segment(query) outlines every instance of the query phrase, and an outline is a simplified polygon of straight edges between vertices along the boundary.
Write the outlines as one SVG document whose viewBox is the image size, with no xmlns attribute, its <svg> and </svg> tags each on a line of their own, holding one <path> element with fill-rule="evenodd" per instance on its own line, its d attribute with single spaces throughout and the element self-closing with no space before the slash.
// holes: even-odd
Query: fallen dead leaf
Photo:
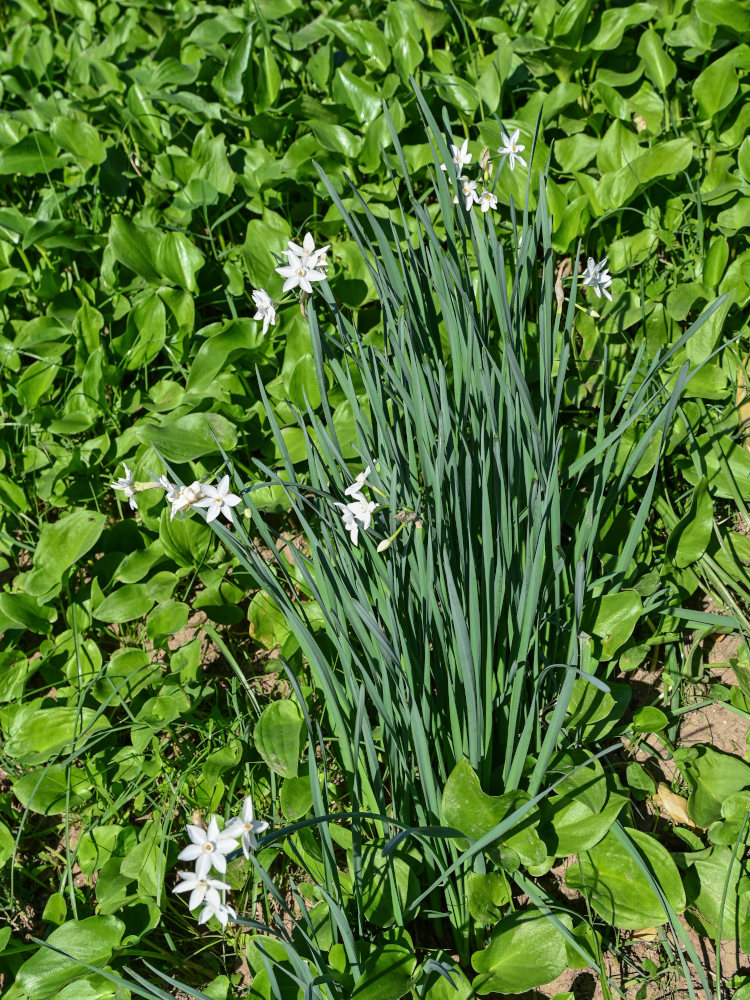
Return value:
<svg viewBox="0 0 750 1000">
<path fill-rule="evenodd" d="M 666 814 L 674 824 L 687 826 L 693 829 L 698 829 L 687 813 L 687 799 L 673 792 L 666 783 L 660 782 L 657 787 L 657 791 L 653 799 L 654 803 L 659 807 L 660 811 Z"/>
</svg>

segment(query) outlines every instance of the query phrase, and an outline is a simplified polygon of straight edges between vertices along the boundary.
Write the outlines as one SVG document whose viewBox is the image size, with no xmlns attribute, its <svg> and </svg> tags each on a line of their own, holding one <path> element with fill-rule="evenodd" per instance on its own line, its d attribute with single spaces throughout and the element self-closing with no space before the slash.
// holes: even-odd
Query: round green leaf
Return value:
<svg viewBox="0 0 750 1000">
<path fill-rule="evenodd" d="M 664 712 L 654 706 L 644 706 L 635 713 L 633 719 L 633 728 L 635 733 L 654 733 L 659 732 L 666 728 L 668 724 L 668 719 Z"/>
<path fill-rule="evenodd" d="M 350 1000 L 399 1000 L 409 992 L 417 962 L 414 947 L 407 932 L 400 930 L 382 933 L 377 941 L 360 944 L 361 951 L 365 952 L 360 961 L 362 976 L 356 983 Z"/>
<path fill-rule="evenodd" d="M 0 597 L 0 612 L 21 628 L 42 635 L 49 633 L 53 622 L 57 620 L 57 610 L 52 606 L 39 604 L 36 598 L 26 594 L 1 592 Z"/>
<path fill-rule="evenodd" d="M 262 713 L 255 726 L 254 735 L 256 746 L 262 757 L 273 771 L 285 778 L 297 776 L 299 760 L 304 746 L 306 731 L 304 721 L 295 703 L 288 700 L 278 700 L 267 706 Z"/>
<path fill-rule="evenodd" d="M 167 231 L 162 234 L 156 250 L 155 259 L 155 266 L 158 273 L 170 283 L 184 288 L 193 293 L 198 291 L 196 276 L 197 272 L 203 267 L 205 260 L 203 253 L 182 233 L 173 231 Z"/>
<path fill-rule="evenodd" d="M 86 974 L 88 970 L 76 959 L 98 967 L 104 966 L 120 943 L 125 929 L 124 922 L 112 916 L 91 916 L 79 921 L 69 921 L 53 931 L 46 942 L 58 951 L 42 946 L 19 968 L 15 982 L 31 1000 L 45 1000 L 52 997 L 68 982 Z"/>
<path fill-rule="evenodd" d="M 721 920 L 722 940 L 736 940 L 740 934 L 740 923 L 744 916 L 740 901 L 739 884 L 744 872 L 740 857 L 733 857 L 733 846 L 715 847 L 708 857 L 696 859 L 686 873 L 685 880 L 689 908 L 687 916 L 700 932 L 716 938 Z"/>
<path fill-rule="evenodd" d="M 93 612 L 94 617 L 101 621 L 121 623 L 141 618 L 147 614 L 154 604 L 153 598 L 149 596 L 147 584 L 128 584 L 121 587 L 102 601 Z"/>
<path fill-rule="evenodd" d="M 0 176 L 18 174 L 28 177 L 36 174 L 47 173 L 63 165 L 58 158 L 56 146 L 45 132 L 35 132 L 30 133 L 18 142 L 5 148 L 0 151 Z"/>
<path fill-rule="evenodd" d="M 280 793 L 280 803 L 283 814 L 287 819 L 294 821 L 303 817 L 311 807 L 313 800 L 309 777 L 305 776 L 289 777 L 284 780 Z"/>
<path fill-rule="evenodd" d="M 64 573 L 86 553 L 92 548 L 102 533 L 106 519 L 104 514 L 79 508 L 52 524 L 46 524 L 42 527 L 34 554 L 34 564 L 32 572 L 25 579 L 24 588 L 28 594 L 36 596 L 46 595 L 59 584 Z"/>
<path fill-rule="evenodd" d="M 545 824 L 542 830 L 551 853 L 558 857 L 565 857 L 587 851 L 604 838 L 615 822 L 622 809 L 627 805 L 628 799 L 623 795 L 611 794 L 602 809 L 595 812 L 582 800 L 573 796 L 552 796 L 544 808 Z"/>
<path fill-rule="evenodd" d="M 689 509 L 672 531 L 667 542 L 667 552 L 678 567 L 683 568 L 697 561 L 705 552 L 713 533 L 713 502 L 707 488 L 707 480 L 704 476 L 694 489 Z"/>
<path fill-rule="evenodd" d="M 433 982 L 425 994 L 425 1000 L 472 1000 L 474 995 L 471 984 L 461 969 L 441 954 L 440 958 L 441 964 L 449 966 L 451 979 L 450 983 L 443 975 L 436 974 Z"/>
<path fill-rule="evenodd" d="M 706 828 L 713 822 L 722 818 L 722 805 L 732 794 L 750 788 L 750 765 L 736 757 L 716 750 L 707 746 L 701 746 L 693 749 L 692 759 L 683 760 L 677 755 L 678 764 L 685 774 L 691 786 L 691 793 L 688 800 L 688 810 L 691 817 L 698 827 Z"/>
<path fill-rule="evenodd" d="M 94 127 L 85 121 L 59 117 L 55 119 L 50 128 L 50 135 L 57 144 L 77 157 L 95 164 L 101 164 L 106 159 L 106 151 L 103 143 Z"/>
<path fill-rule="evenodd" d="M 6 755 L 20 763 L 29 764 L 43 763 L 60 750 L 81 747 L 91 732 L 110 727 L 108 720 L 101 714 L 97 719 L 95 709 L 61 705 L 49 708 L 40 708 L 38 702 L 24 704 L 13 718 L 7 730 L 4 751 Z"/>
<path fill-rule="evenodd" d="M 601 842 L 580 857 L 566 872 L 566 885 L 581 892 L 595 911 L 607 922 L 620 929 L 641 929 L 665 923 L 668 918 L 664 908 L 638 863 L 627 848 L 614 833 L 610 832 Z M 679 913 L 685 908 L 685 895 L 678 870 L 667 849 L 655 838 L 639 830 L 627 829 L 626 832 L 634 843 L 634 849 L 643 855 L 671 906 Z"/>
<path fill-rule="evenodd" d="M 553 980 L 563 972 L 567 963 L 565 939 L 555 925 L 536 908 L 528 908 L 509 915 L 499 922 L 493 930 L 487 948 L 472 955 L 472 965 L 478 973 L 473 982 L 474 990 L 480 995 L 497 992 L 517 995 Z M 558 917 L 569 930 L 573 922 L 565 915 Z"/>
<path fill-rule="evenodd" d="M 698 104 L 701 115 L 705 119 L 710 119 L 718 112 L 731 103 L 739 87 L 739 81 L 735 66 L 737 55 L 733 48 L 725 55 L 717 59 L 711 60 L 705 70 L 698 75 L 693 84 L 693 94 Z"/>
<path fill-rule="evenodd" d="M 506 904 L 510 897 L 510 893 L 507 881 L 500 872 L 489 872 L 485 874 L 475 873 L 470 874 L 467 881 L 467 898 L 470 913 L 477 922 L 483 924 L 495 924 L 502 915 L 500 908 Z"/>
<path fill-rule="evenodd" d="M 190 609 L 186 604 L 173 600 L 169 600 L 160 604 L 150 613 L 146 624 L 147 636 L 154 640 L 162 639 L 179 631 L 187 624 Z"/>
<path fill-rule="evenodd" d="M 23 806 L 32 812 L 44 815 L 62 814 L 68 808 L 73 808 L 89 796 L 92 786 L 84 771 L 76 768 L 69 768 L 61 764 L 55 764 L 37 769 L 15 779 L 13 783 L 13 794 Z"/>
<path fill-rule="evenodd" d="M 185 463 L 210 454 L 219 454 L 221 449 L 231 453 L 237 442 L 237 431 L 235 425 L 218 413 L 208 412 L 187 414 L 167 423 L 156 426 L 145 424 L 137 425 L 136 432 L 140 440 L 147 444 L 154 445 L 167 461 L 177 463 Z"/>
<path fill-rule="evenodd" d="M 585 630 L 602 638 L 602 649 L 600 659 L 605 660 L 611 659 L 617 651 L 631 636 L 642 613 L 642 599 L 635 590 L 622 590 L 617 593 L 603 596 L 594 601 L 584 612 L 582 626 Z"/>
<path fill-rule="evenodd" d="M 455 828 L 472 840 L 478 840 L 529 799 L 528 794 L 520 790 L 516 790 L 496 796 L 486 794 L 481 788 L 479 779 L 467 761 L 462 760 L 456 766 L 446 782 L 442 799 L 442 812 L 447 825 Z M 527 864 L 534 865 L 541 864 L 547 856 L 547 851 L 536 830 L 540 818 L 538 809 L 534 809 L 520 820 L 517 827 L 504 834 L 501 841 L 502 846 L 515 852 Z"/>
<path fill-rule="evenodd" d="M 640 35 L 636 51 L 645 64 L 647 74 L 656 87 L 663 93 L 676 74 L 676 66 L 674 62 L 665 51 L 660 37 L 652 27 Z"/>
</svg>

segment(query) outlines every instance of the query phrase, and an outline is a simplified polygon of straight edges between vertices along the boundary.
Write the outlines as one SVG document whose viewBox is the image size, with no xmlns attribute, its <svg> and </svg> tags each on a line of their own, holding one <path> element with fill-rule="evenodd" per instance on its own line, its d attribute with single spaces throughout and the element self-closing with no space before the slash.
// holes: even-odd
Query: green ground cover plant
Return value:
<svg viewBox="0 0 750 1000">
<path fill-rule="evenodd" d="M 744 311 L 750 298 L 747 8 L 743 3 L 473 5 L 436 3 L 176 5 L 24 1 L 4 7 L 0 73 L 0 291 L 3 413 L 0 479 L 0 725 L 3 730 L 0 853 L 5 914 L 0 969 L 11 998 L 173 995 L 235 995 L 237 956 L 245 955 L 257 995 L 453 996 L 453 990 L 516 993 L 554 979 L 565 967 L 597 967 L 622 932 L 657 926 L 665 959 L 700 993 L 712 987 L 682 922 L 710 940 L 747 940 L 747 763 L 707 745 L 679 747 L 679 720 L 703 671 L 700 637 L 747 630 L 748 482 Z M 247 865 L 236 851 L 227 875 L 237 919 L 201 930 L 173 889 L 185 822 L 229 821 L 249 796 L 264 823 Z M 110 485 L 131 472 L 138 483 L 232 479 L 234 529 L 195 511 L 172 518 L 161 487 L 137 491 L 137 514 Z M 676 763 L 675 789 L 686 795 L 689 822 L 656 829 L 646 809 L 657 793 L 652 769 L 622 754 L 650 744 Z M 280 295 L 282 255 L 308 232 L 329 247 L 326 278 L 309 299 Z M 498 201 L 454 208 L 450 142 L 472 151 L 465 172 Z M 368 465 L 371 530 L 340 521 L 346 488 Z M 644 664 L 663 670 L 663 700 L 634 709 L 627 677 Z M 577 262 L 608 257 L 611 301 L 583 292 Z M 750 673 L 741 647 L 733 686 L 710 691 L 746 719 Z M 513 135 L 527 164 L 497 154 Z M 516 956 L 532 950 L 541 957 L 533 971 Z M 559 864 L 572 856 L 560 895 Z M 275 302 L 273 323 L 258 289 Z M 683 656 L 685 629 L 697 639 Z"/>
</svg>

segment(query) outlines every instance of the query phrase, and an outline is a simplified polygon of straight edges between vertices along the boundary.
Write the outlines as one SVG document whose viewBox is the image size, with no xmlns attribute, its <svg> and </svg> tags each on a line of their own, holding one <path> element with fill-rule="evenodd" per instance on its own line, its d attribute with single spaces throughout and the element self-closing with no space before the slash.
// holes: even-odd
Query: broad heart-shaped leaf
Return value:
<svg viewBox="0 0 750 1000">
<path fill-rule="evenodd" d="M 713 503 L 707 488 L 708 481 L 704 475 L 695 487 L 689 508 L 670 534 L 666 551 L 678 567 L 683 568 L 698 560 L 707 548 L 713 532 Z"/>
<path fill-rule="evenodd" d="M 122 342 L 125 354 L 124 361 L 125 366 L 129 371 L 134 371 L 153 359 L 163 347 L 166 337 L 166 311 L 163 301 L 156 290 L 150 289 L 137 298 L 128 316 L 126 335 L 113 341 L 113 348 Z"/>
<path fill-rule="evenodd" d="M 23 806 L 32 812 L 44 815 L 60 814 L 84 801 L 91 791 L 92 786 L 84 771 L 77 768 L 69 768 L 62 764 L 53 764 L 46 767 L 34 769 L 13 781 L 13 794 Z"/>
<path fill-rule="evenodd" d="M 9 175 L 18 174 L 24 176 L 47 173 L 63 165 L 58 158 L 58 150 L 45 132 L 31 132 L 15 144 L 0 150 L 0 175 Z"/>
<path fill-rule="evenodd" d="M 685 876 L 685 886 L 688 904 L 687 917 L 700 933 L 716 938 L 721 920 L 721 940 L 734 940 L 740 936 L 741 925 L 747 918 L 747 898 L 740 895 L 740 879 L 747 873 L 739 857 L 733 857 L 733 847 L 715 847 L 708 857 L 695 860 L 688 869 Z"/>
<path fill-rule="evenodd" d="M 615 724 L 621 719 L 630 701 L 632 691 L 629 685 L 613 682 L 609 683 L 610 692 L 605 692 L 587 681 L 585 677 L 577 677 L 574 683 L 573 690 L 565 722 L 566 727 L 570 729 L 584 727 L 584 736 L 594 736 L 599 739 L 612 729 Z"/>
<path fill-rule="evenodd" d="M 750 788 L 750 766 L 739 758 L 716 750 L 708 746 L 691 747 L 689 760 L 683 757 L 679 750 L 675 756 L 676 762 L 685 775 L 691 787 L 691 793 L 688 800 L 688 809 L 690 816 L 697 826 L 705 828 L 722 817 L 722 804 L 731 794 Z"/>
<path fill-rule="evenodd" d="M 601 809 L 594 811 L 580 798 L 573 794 L 549 797 L 541 806 L 543 821 L 540 831 L 551 854 L 557 857 L 565 857 L 588 850 L 604 838 L 612 827 L 621 811 L 628 803 L 627 797 L 612 792 Z"/>
<path fill-rule="evenodd" d="M 39 604 L 35 597 L 25 594 L 1 592 L 0 597 L 0 613 L 14 623 L 20 628 L 29 630 L 38 634 L 46 634 L 50 632 L 52 624 L 57 618 L 57 612 L 54 607 Z"/>
<path fill-rule="evenodd" d="M 468 763 L 463 759 L 456 766 L 449 777 L 443 792 L 442 803 L 443 816 L 447 825 L 455 828 L 472 840 L 479 839 L 530 798 L 528 794 L 518 789 L 498 796 L 488 795 L 482 791 L 478 777 Z M 547 851 L 536 829 L 540 820 L 539 810 L 535 808 L 520 820 L 517 826 L 503 836 L 501 845 L 515 852 L 523 863 L 531 865 L 541 864 L 547 856 Z"/>
<path fill-rule="evenodd" d="M 665 51 L 660 37 L 654 29 L 650 28 L 641 34 L 637 46 L 637 53 L 645 64 L 647 74 L 656 87 L 661 91 L 665 91 L 669 83 L 673 80 L 676 73 L 676 66 L 674 62 Z"/>
<path fill-rule="evenodd" d="M 243 101 L 247 85 L 252 86 L 252 68 L 251 55 L 255 22 L 251 20 L 247 24 L 240 38 L 235 41 L 229 52 L 229 56 L 221 74 L 221 83 L 227 98 L 237 106 Z"/>
<path fill-rule="evenodd" d="M 583 608 L 582 625 L 583 630 L 600 637 L 603 641 L 599 660 L 607 660 L 612 658 L 620 647 L 629 639 L 642 612 L 642 599 L 636 591 L 623 589 L 617 593 L 599 597 Z"/>
<path fill-rule="evenodd" d="M 744 790 L 729 795 L 722 804 L 722 820 L 716 821 L 708 828 L 708 838 L 713 844 L 734 846 L 737 842 L 747 844 L 750 838 L 750 790 Z"/>
<path fill-rule="evenodd" d="M 439 959 L 442 966 L 448 970 L 450 977 L 450 982 L 444 975 L 433 973 L 434 978 L 425 995 L 423 1000 L 472 1000 L 474 994 L 471 984 L 461 969 L 441 952 Z"/>
<path fill-rule="evenodd" d="M 46 524 L 42 527 L 34 554 L 34 563 L 32 572 L 25 578 L 24 587 L 27 593 L 36 596 L 42 596 L 48 594 L 58 586 L 65 572 L 92 548 L 101 535 L 106 519 L 104 514 L 79 508 L 53 524 Z"/>
<path fill-rule="evenodd" d="M 117 589 L 100 603 L 93 612 L 94 617 L 101 621 L 116 623 L 121 623 L 143 618 L 153 608 L 154 600 L 149 594 L 147 584 L 127 584 Z"/>
<path fill-rule="evenodd" d="M 282 231 L 258 219 L 251 219 L 247 227 L 245 240 L 241 248 L 242 255 L 251 281 L 258 288 L 271 288 L 281 278 L 274 272 L 277 265 L 274 254 L 282 255 L 287 252 L 291 234 L 290 230 Z"/>
<path fill-rule="evenodd" d="M 106 149 L 95 128 L 87 122 L 60 117 L 54 120 L 50 129 L 50 136 L 62 148 L 72 153 L 77 157 L 95 164 L 101 164 L 106 159 Z"/>
<path fill-rule="evenodd" d="M 555 783 L 554 795 L 571 799 L 582 800 L 594 814 L 603 808 L 608 795 L 607 781 L 601 762 L 582 749 L 575 749 L 559 753 L 551 761 L 546 773 L 547 783 Z"/>
<path fill-rule="evenodd" d="M 176 285 L 194 293 L 198 291 L 196 276 L 197 272 L 203 267 L 205 260 L 203 253 L 181 232 L 167 231 L 162 234 L 157 246 L 155 257 L 155 266 L 160 276 L 164 278 L 168 283 Z"/>
<path fill-rule="evenodd" d="M 282 812 L 288 820 L 294 821 L 303 817 L 312 806 L 313 798 L 309 778 L 305 776 L 286 778 L 281 787 L 279 798 Z"/>
<path fill-rule="evenodd" d="M 215 376 L 232 356 L 243 351 L 242 366 L 254 370 L 255 363 L 260 363 L 266 360 L 268 355 L 268 340 L 263 336 L 261 323 L 245 317 L 227 321 L 223 324 L 217 324 L 199 331 L 198 335 L 206 334 L 206 338 L 195 355 L 191 365 L 187 383 L 187 391 L 203 391 L 208 389 Z"/>
<path fill-rule="evenodd" d="M 374 942 L 356 941 L 357 955 L 362 973 L 361 977 L 354 983 L 354 989 L 349 995 L 352 1000 L 398 1000 L 408 994 L 413 983 L 413 978 L 417 963 L 414 946 L 410 936 L 404 929 L 383 931 Z"/>
<path fill-rule="evenodd" d="M 141 277 L 151 282 L 159 283 L 159 273 L 155 263 L 155 259 L 161 235 L 156 229 L 144 229 L 120 216 L 114 216 L 111 221 L 108 239 L 108 245 L 116 260 L 127 267 Z"/>
<path fill-rule="evenodd" d="M 139 439 L 144 443 L 154 445 L 167 461 L 177 463 L 185 463 L 210 454 L 219 454 L 221 448 L 228 452 L 232 451 L 237 442 L 237 431 L 234 425 L 221 414 L 210 412 L 188 413 L 167 423 L 157 426 L 142 423 L 137 425 L 136 432 Z"/>
<path fill-rule="evenodd" d="M 392 882 L 394 882 L 401 910 L 417 895 L 418 885 L 416 875 L 407 857 L 392 853 L 384 857 L 381 852 L 381 844 L 371 842 L 362 845 L 361 870 L 361 891 L 363 911 L 367 919 L 376 925 L 384 927 L 393 924 L 396 918 L 392 895 Z M 352 851 L 347 851 L 349 872 L 354 872 L 354 856 Z"/>
<path fill-rule="evenodd" d="M 381 108 L 381 99 L 374 87 L 359 75 L 342 67 L 336 70 L 333 81 L 333 95 L 337 102 L 351 107 L 360 122 L 373 122 Z"/>
<path fill-rule="evenodd" d="M 692 158 L 693 144 L 689 139 L 683 138 L 658 143 L 648 150 L 620 169 L 603 174 L 595 188 L 596 197 L 601 211 L 607 211 L 619 208 L 627 204 L 644 185 L 660 177 L 680 173 L 688 167 Z"/>
<path fill-rule="evenodd" d="M 48 943 L 69 957 L 65 957 L 52 949 L 42 946 L 19 968 L 15 982 L 31 1000 L 45 1000 L 54 996 L 67 983 L 89 972 L 77 960 L 102 968 L 120 944 L 125 928 L 124 922 L 113 916 L 91 916 L 79 921 L 69 921 L 53 931 L 47 939 Z"/>
<path fill-rule="evenodd" d="M 101 714 L 97 719 L 95 709 L 61 705 L 48 708 L 40 708 L 38 700 L 23 705 L 13 718 L 5 734 L 6 738 L 4 749 L 5 754 L 19 763 L 28 764 L 43 763 L 57 752 L 70 747 L 75 743 L 75 748 L 79 747 L 86 741 L 89 733 L 109 727 L 109 721 Z"/>
<path fill-rule="evenodd" d="M 737 56 L 736 50 L 732 49 L 725 55 L 719 58 L 711 60 L 707 66 L 693 82 L 693 94 L 698 104 L 700 112 L 703 118 L 710 119 L 718 112 L 731 103 L 738 89 L 739 79 L 735 67 Z"/>
<path fill-rule="evenodd" d="M 510 897 L 510 891 L 507 880 L 501 872 L 488 872 L 484 874 L 474 872 L 467 877 L 467 897 L 470 914 L 479 924 L 495 924 L 502 915 L 500 908 L 506 904 Z"/>
<path fill-rule="evenodd" d="M 565 878 L 566 885 L 581 892 L 595 911 L 607 922 L 620 929 L 641 929 L 666 923 L 668 917 L 658 897 L 635 859 L 614 833 L 610 832 L 601 842 L 584 854 L 567 870 Z M 679 873 L 667 849 L 653 837 L 639 830 L 625 829 L 638 852 L 643 856 L 673 909 L 680 913 L 685 907 L 685 895 Z"/>
<path fill-rule="evenodd" d="M 493 930 L 487 948 L 472 955 L 472 965 L 478 973 L 473 982 L 474 991 L 481 995 L 496 992 L 516 995 L 550 982 L 563 972 L 567 963 L 565 938 L 555 925 L 537 909 L 529 908 L 509 915 L 499 922 Z M 572 929 L 572 921 L 566 914 L 558 917 L 568 929 Z"/>
<path fill-rule="evenodd" d="M 297 777 L 299 760 L 303 749 L 306 730 L 302 717 L 295 703 L 290 700 L 279 700 L 273 702 L 264 709 L 255 726 L 254 738 L 258 751 L 272 770 L 283 777 Z"/>
<path fill-rule="evenodd" d="M 720 498 L 733 498 L 738 493 L 745 500 L 750 500 L 750 455 L 741 445 L 730 442 L 722 443 L 721 448 L 722 456 L 717 455 L 717 449 L 712 447 L 708 435 L 699 435 L 696 442 L 704 462 L 709 484 L 713 495 Z M 696 486 L 702 476 L 695 470 L 692 458 L 674 453 L 674 460 L 686 480 Z M 726 391 L 724 387 L 716 398 L 724 398 Z M 714 366 L 707 366 L 703 371 L 711 372 Z"/>
<path fill-rule="evenodd" d="M 160 517 L 159 528 L 159 536 L 165 552 L 171 558 L 181 567 L 197 567 L 215 536 L 212 528 L 199 516 L 191 516 L 171 518 L 169 510 L 164 506 Z"/>
<path fill-rule="evenodd" d="M 174 634 L 184 628 L 188 620 L 190 610 L 187 604 L 174 600 L 167 600 L 157 606 L 149 616 L 146 627 L 148 637 L 153 640 L 159 640 Z"/>
<path fill-rule="evenodd" d="M 264 46 L 260 55 L 260 67 L 256 86 L 253 96 L 255 107 L 258 112 L 275 105 L 280 91 L 282 79 L 278 64 L 271 48 Z"/>
</svg>

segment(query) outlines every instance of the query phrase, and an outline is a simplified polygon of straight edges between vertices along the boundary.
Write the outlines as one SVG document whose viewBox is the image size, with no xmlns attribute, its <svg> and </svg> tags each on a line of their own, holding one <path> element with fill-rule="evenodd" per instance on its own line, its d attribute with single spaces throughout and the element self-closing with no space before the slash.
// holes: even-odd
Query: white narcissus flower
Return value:
<svg viewBox="0 0 750 1000">
<path fill-rule="evenodd" d="M 225 928 L 230 918 L 236 920 L 237 914 L 233 907 L 219 900 L 207 899 L 206 904 L 201 911 L 198 921 L 199 924 L 205 923 L 212 917 L 216 917 L 222 926 Z"/>
<path fill-rule="evenodd" d="M 240 838 L 245 858 L 250 858 L 250 851 L 257 848 L 256 835 L 264 832 L 269 826 L 268 822 L 255 820 L 252 797 L 248 796 L 244 801 L 241 816 L 230 819 L 224 832 Z"/>
<path fill-rule="evenodd" d="M 362 525 L 365 530 L 369 529 L 372 519 L 372 513 L 378 508 L 379 504 L 373 501 L 368 502 L 362 494 L 355 494 L 355 500 L 345 506 L 351 513 Z"/>
<path fill-rule="evenodd" d="M 252 298 L 257 310 L 252 319 L 263 321 L 263 334 L 266 334 L 270 325 L 276 323 L 277 315 L 272 301 L 267 292 L 263 289 L 259 289 L 252 292 Z"/>
<path fill-rule="evenodd" d="M 502 146 L 498 148 L 497 152 L 502 155 L 507 155 L 509 158 L 509 163 L 511 171 L 514 169 L 516 159 L 523 166 L 528 166 L 525 160 L 519 153 L 525 149 L 525 145 L 517 143 L 520 135 L 520 129 L 515 129 L 513 133 L 509 136 L 502 132 L 501 134 Z"/>
<path fill-rule="evenodd" d="M 202 485 L 203 496 L 194 506 L 208 509 L 206 519 L 209 523 L 222 513 L 233 525 L 234 520 L 231 508 L 235 506 L 241 502 L 241 497 L 229 492 L 229 476 L 227 473 L 220 481 L 217 487 L 209 485 Z"/>
<path fill-rule="evenodd" d="M 356 496 L 360 494 L 363 487 L 368 486 L 367 479 L 371 471 L 371 467 L 369 465 L 362 473 L 358 474 L 354 481 L 344 492 L 346 496 Z"/>
<path fill-rule="evenodd" d="M 312 293 L 312 282 L 323 281 L 326 277 L 325 273 L 317 267 L 318 262 L 311 266 L 307 266 L 302 259 L 290 250 L 287 253 L 288 265 L 275 268 L 276 272 L 285 278 L 282 292 L 286 292 L 296 287 L 300 287 L 304 292 Z"/>
<path fill-rule="evenodd" d="M 301 246 L 300 246 L 289 240 L 287 255 L 291 254 L 300 259 L 303 265 L 310 269 L 326 267 L 326 258 L 327 252 L 330 248 L 330 244 L 322 247 L 316 250 L 312 233 L 306 233 Z"/>
<path fill-rule="evenodd" d="M 485 213 L 492 209 L 497 209 L 497 196 L 489 190 L 483 190 L 478 200 L 482 212 Z"/>
<path fill-rule="evenodd" d="M 455 145 L 451 145 L 451 151 L 453 162 L 455 165 L 457 174 L 461 174 L 464 167 L 470 163 L 472 159 L 472 154 L 468 152 L 468 139 L 465 139 L 461 147 Z M 441 164 L 441 169 L 447 172 L 447 164 Z"/>
<path fill-rule="evenodd" d="M 132 478 L 131 471 L 124 462 L 123 465 L 125 475 L 109 485 L 110 487 L 118 491 L 122 491 L 127 499 L 131 509 L 138 510 L 137 503 L 135 499 L 136 487 L 135 481 Z"/>
<path fill-rule="evenodd" d="M 159 485 L 165 489 L 165 498 L 168 503 L 173 503 L 181 488 L 170 482 L 166 476 L 162 475 L 159 479 Z"/>
<path fill-rule="evenodd" d="M 159 483 L 166 489 L 166 500 L 172 505 L 170 520 L 174 518 L 175 514 L 180 511 L 187 511 L 205 496 L 203 485 L 197 481 L 185 486 L 178 486 L 169 482 L 166 477 L 162 476 Z"/>
<path fill-rule="evenodd" d="M 479 199 L 476 188 L 478 183 L 474 180 L 470 180 L 466 175 L 459 178 L 460 187 L 460 191 L 465 200 L 465 207 L 467 211 L 471 209 L 472 205 L 478 203 Z M 454 203 L 458 205 L 458 195 L 454 199 Z"/>
<path fill-rule="evenodd" d="M 236 838 L 219 829 L 216 817 L 212 817 L 206 831 L 199 827 L 188 824 L 186 828 L 189 837 L 192 843 L 182 850 L 178 856 L 178 860 L 195 861 L 195 873 L 199 879 L 205 878 L 208 874 L 212 867 L 221 873 L 225 873 L 227 867 L 226 856 L 238 847 Z"/>
<path fill-rule="evenodd" d="M 194 910 L 205 901 L 220 903 L 219 889 L 227 890 L 231 888 L 229 884 L 219 880 L 207 877 L 199 877 L 196 872 L 181 871 L 177 873 L 182 881 L 172 890 L 176 893 L 191 892 L 188 902 L 189 909 Z"/>
<path fill-rule="evenodd" d="M 609 288 L 612 282 L 612 278 L 605 266 L 607 262 L 607 257 L 598 263 L 595 263 L 594 259 L 589 257 L 587 261 L 587 266 L 582 275 L 582 282 L 585 287 L 592 287 L 598 297 L 605 296 L 609 301 L 613 301 Z"/>
<path fill-rule="evenodd" d="M 353 513 L 346 504 L 335 502 L 335 505 L 341 509 L 344 527 L 349 533 L 352 544 L 356 547 L 358 546 L 359 523 Z"/>
</svg>

